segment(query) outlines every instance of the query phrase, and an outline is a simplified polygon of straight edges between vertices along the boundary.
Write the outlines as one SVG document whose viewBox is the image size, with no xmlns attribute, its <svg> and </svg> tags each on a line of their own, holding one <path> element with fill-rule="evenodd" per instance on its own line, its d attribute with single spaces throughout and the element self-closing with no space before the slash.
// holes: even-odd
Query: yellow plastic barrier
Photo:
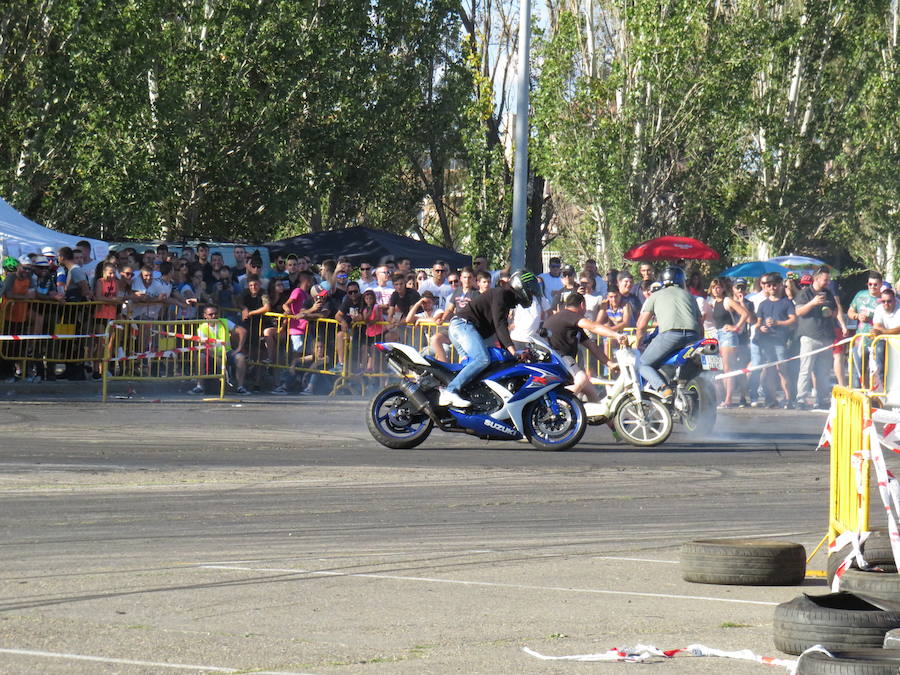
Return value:
<svg viewBox="0 0 900 675">
<path fill-rule="evenodd" d="M 869 449 L 868 434 L 863 433 L 871 419 L 871 407 L 869 397 L 866 393 L 836 386 L 832 393 L 836 413 L 831 421 L 832 427 L 830 474 L 829 527 L 827 536 L 830 543 L 844 531 L 867 531 L 869 524 L 869 461 L 858 454 Z M 863 477 L 858 481 L 857 476 Z"/>
<path fill-rule="evenodd" d="M 223 398 L 226 375 L 226 354 L 232 345 L 221 345 L 198 337 L 198 328 L 210 320 L 152 321 L 125 319 L 116 319 L 107 325 L 102 388 L 102 400 L 107 401 L 108 381 L 127 380 L 219 380 L 219 397 Z"/>
<path fill-rule="evenodd" d="M 289 333 L 290 322 L 294 319 L 292 315 L 269 312 L 260 321 L 256 320 L 248 338 L 248 365 L 258 368 L 284 372 L 317 374 L 339 376 L 330 395 L 335 394 L 347 374 L 347 358 L 338 352 L 340 325 L 335 319 L 310 319 L 307 323 L 300 350 L 293 349 Z"/>
<path fill-rule="evenodd" d="M 870 368 L 868 388 L 871 395 L 880 397 L 886 407 L 900 407 L 900 335 L 880 335 L 872 338 L 869 359 L 874 367 Z"/>
<path fill-rule="evenodd" d="M 868 349 L 872 339 L 871 334 L 855 334 L 848 345 L 847 356 L 847 381 L 851 388 L 860 389 L 871 389 L 871 375 L 869 367 Z"/>
<path fill-rule="evenodd" d="M 23 300 L 5 301 L 0 304 L 0 335 L 25 337 L 20 340 L 0 340 L 0 358 L 19 362 L 34 361 L 46 361 L 52 363 L 72 363 L 89 361 L 101 356 L 108 318 L 97 318 L 98 310 L 109 307 L 109 303 L 95 302 L 62 302 L 51 300 Z M 81 337 L 67 338 L 76 335 Z"/>
</svg>

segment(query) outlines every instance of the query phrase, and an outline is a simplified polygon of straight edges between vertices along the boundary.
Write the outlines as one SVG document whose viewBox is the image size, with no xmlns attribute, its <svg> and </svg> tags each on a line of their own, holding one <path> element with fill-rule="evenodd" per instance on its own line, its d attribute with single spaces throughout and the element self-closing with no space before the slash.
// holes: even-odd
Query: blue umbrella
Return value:
<svg viewBox="0 0 900 675">
<path fill-rule="evenodd" d="M 732 267 L 722 272 L 722 276 L 738 278 L 736 277 L 758 278 L 766 274 L 774 273 L 778 273 L 785 277 L 789 270 L 785 267 L 772 261 L 754 261 L 743 263 Z"/>
<path fill-rule="evenodd" d="M 812 273 L 816 268 L 825 267 L 833 272 L 837 272 L 833 267 L 818 259 L 810 257 L 797 255 L 789 255 L 787 256 L 782 256 L 769 259 L 768 262 L 772 262 L 802 273 Z"/>
</svg>

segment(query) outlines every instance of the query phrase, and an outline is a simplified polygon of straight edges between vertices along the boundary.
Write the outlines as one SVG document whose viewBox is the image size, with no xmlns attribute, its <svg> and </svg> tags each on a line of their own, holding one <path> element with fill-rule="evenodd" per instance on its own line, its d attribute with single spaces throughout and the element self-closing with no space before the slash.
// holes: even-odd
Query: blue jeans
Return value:
<svg viewBox="0 0 900 675">
<path fill-rule="evenodd" d="M 655 389 L 660 389 L 666 386 L 666 382 L 657 370 L 668 358 L 682 347 L 695 342 L 700 339 L 699 334 L 692 331 L 665 331 L 657 335 L 649 344 L 641 356 L 641 365 L 639 371 L 640 375 Z"/>
<path fill-rule="evenodd" d="M 478 375 L 490 362 L 490 358 L 485 341 L 473 325 L 457 317 L 453 317 L 450 322 L 449 329 L 449 337 L 460 358 L 468 358 L 468 362 L 447 386 L 447 391 L 459 393 L 464 386 Z"/>
</svg>

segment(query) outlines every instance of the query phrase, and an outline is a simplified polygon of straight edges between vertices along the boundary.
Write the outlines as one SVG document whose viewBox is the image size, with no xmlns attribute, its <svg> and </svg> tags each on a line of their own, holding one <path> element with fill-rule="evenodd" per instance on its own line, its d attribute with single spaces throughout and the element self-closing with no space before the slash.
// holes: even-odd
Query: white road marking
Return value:
<svg viewBox="0 0 900 675">
<path fill-rule="evenodd" d="M 156 662 L 85 655 L 9 648 L 0 648 L 0 653 L 25 656 L 31 656 L 106 663 L 181 670 L 191 670 L 221 673 L 237 673 L 252 672 L 258 675 L 309 675 L 293 671 L 260 671 L 244 668 L 240 669 L 234 668 L 212 666 Z"/>
<path fill-rule="evenodd" d="M 503 588 L 522 590 L 553 591 L 572 593 L 579 593 L 628 596 L 635 597 L 694 600 L 769 606 L 777 606 L 776 602 L 759 601 L 673 594 L 651 593 L 597 589 L 591 589 L 488 582 L 380 574 L 347 573 L 307 570 L 292 568 L 256 568 L 228 565 L 201 565 L 197 568 L 237 571 L 302 574 L 324 576 L 362 578 L 471 586 Z"/>
</svg>

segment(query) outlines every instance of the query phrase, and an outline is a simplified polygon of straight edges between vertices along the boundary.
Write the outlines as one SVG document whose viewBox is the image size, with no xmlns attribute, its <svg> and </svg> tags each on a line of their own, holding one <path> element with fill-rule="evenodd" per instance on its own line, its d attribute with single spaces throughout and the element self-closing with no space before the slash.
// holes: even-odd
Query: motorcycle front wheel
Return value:
<svg viewBox="0 0 900 675">
<path fill-rule="evenodd" d="M 433 421 L 423 412 L 414 413 L 408 397 L 398 385 L 390 385 L 378 392 L 371 402 L 366 419 L 368 429 L 375 440 L 388 448 L 397 449 L 411 449 L 422 443 L 429 435 L 433 427 Z"/>
<path fill-rule="evenodd" d="M 581 401 L 567 390 L 558 390 L 533 401 L 526 405 L 523 411 L 523 420 L 525 436 L 532 445 L 540 450 L 565 450 L 577 444 L 583 436 L 586 428 L 586 415 Z M 552 399 L 555 398 L 555 411 Z"/>
<path fill-rule="evenodd" d="M 671 434 L 673 426 L 672 416 L 667 406 L 657 398 L 649 396 L 644 397 L 640 402 L 630 395 L 617 409 L 613 419 L 615 428 L 619 435 L 629 444 L 639 446 L 654 446 L 665 442 Z"/>
</svg>

